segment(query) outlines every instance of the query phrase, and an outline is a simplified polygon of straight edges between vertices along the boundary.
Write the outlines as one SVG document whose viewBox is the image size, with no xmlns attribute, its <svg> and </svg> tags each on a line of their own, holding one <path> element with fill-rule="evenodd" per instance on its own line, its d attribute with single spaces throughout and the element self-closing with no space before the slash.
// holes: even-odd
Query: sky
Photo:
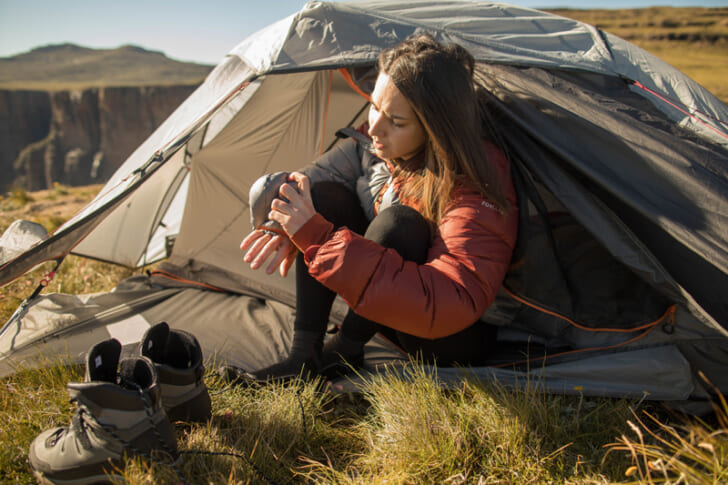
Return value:
<svg viewBox="0 0 728 485">
<path fill-rule="evenodd" d="M 307 0 L 114 0 L 0 0 L 0 57 L 9 57 L 44 45 L 70 43 L 93 48 L 115 48 L 128 43 L 164 53 L 171 59 L 217 65 L 232 48 L 249 35 L 277 20 L 297 12 Z M 728 0 L 511 0 L 506 3 L 532 8 L 568 7 L 575 8 L 635 8 L 659 5 L 677 6 L 727 7 Z"/>
</svg>

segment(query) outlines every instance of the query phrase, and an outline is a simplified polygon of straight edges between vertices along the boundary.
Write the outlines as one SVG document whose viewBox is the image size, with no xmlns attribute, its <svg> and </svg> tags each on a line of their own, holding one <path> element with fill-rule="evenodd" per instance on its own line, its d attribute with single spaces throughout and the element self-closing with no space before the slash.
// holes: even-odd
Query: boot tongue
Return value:
<svg viewBox="0 0 728 485">
<path fill-rule="evenodd" d="M 196 347 L 192 341 L 180 332 L 171 332 L 167 343 L 166 364 L 178 369 L 190 369 L 196 360 L 194 351 Z"/>
<path fill-rule="evenodd" d="M 164 363 L 166 359 L 168 337 L 170 332 L 168 324 L 165 322 L 161 322 L 148 329 L 142 340 L 140 347 L 141 355 L 147 357 L 154 362 L 160 363 Z"/>
<path fill-rule="evenodd" d="M 140 353 L 155 363 L 167 365 L 177 369 L 187 369 L 201 359 L 194 350 L 200 347 L 192 338 L 183 332 L 171 330 L 166 322 L 161 322 L 148 329 L 140 345 Z"/>
<path fill-rule="evenodd" d="M 153 366 L 149 360 L 143 357 L 138 357 L 134 358 L 125 358 L 119 364 L 119 385 L 124 388 L 134 390 L 144 390 L 151 386 L 156 377 Z"/>
<path fill-rule="evenodd" d="M 86 376 L 86 381 L 100 381 L 116 383 L 117 367 L 122 346 L 119 341 L 115 339 L 111 339 L 101 342 L 93 346 L 87 355 Z"/>
</svg>

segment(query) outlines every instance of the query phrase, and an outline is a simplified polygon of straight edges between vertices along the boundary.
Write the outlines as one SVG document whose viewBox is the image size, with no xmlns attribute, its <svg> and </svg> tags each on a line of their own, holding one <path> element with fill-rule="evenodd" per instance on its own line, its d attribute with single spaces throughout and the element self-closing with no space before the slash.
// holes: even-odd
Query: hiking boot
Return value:
<svg viewBox="0 0 728 485">
<path fill-rule="evenodd" d="M 163 405 L 170 421 L 186 421 L 205 422 L 211 418 L 211 400 L 204 379 L 204 368 L 201 348 L 196 338 L 190 333 L 180 330 L 171 330 L 166 322 L 161 322 L 148 329 L 141 340 L 139 353 L 152 361 L 157 372 Z"/>
<path fill-rule="evenodd" d="M 172 459 L 177 459 L 177 452 L 175 432 L 162 407 L 156 372 L 151 361 L 143 356 L 119 360 L 121 345 L 115 338 L 96 344 L 87 354 L 85 382 L 67 384 L 71 402 L 76 402 L 77 408 L 69 426 L 48 430 L 38 435 L 30 445 L 29 463 L 40 483 L 63 484 L 78 484 L 107 483 L 124 480 L 118 473 L 124 466 L 124 456 L 138 455 L 147 456 L 163 451 Z"/>
</svg>

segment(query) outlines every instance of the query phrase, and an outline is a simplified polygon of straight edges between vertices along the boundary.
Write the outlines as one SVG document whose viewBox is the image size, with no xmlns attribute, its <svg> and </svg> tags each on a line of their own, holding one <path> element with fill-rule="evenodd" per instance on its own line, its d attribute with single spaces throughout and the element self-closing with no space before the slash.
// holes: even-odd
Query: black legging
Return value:
<svg viewBox="0 0 728 485">
<path fill-rule="evenodd" d="M 317 211 L 337 228 L 344 226 L 385 247 L 395 249 L 404 259 L 421 264 L 425 263 L 431 240 L 430 224 L 415 210 L 405 205 L 394 205 L 380 212 L 370 223 L 363 212 L 358 197 L 344 186 L 334 182 L 322 182 L 314 185 L 311 190 L 313 202 Z M 487 348 L 492 342 L 492 332 L 487 325 L 475 324 L 462 331 L 447 337 L 429 340 L 390 329 L 380 324 L 364 318 L 349 310 L 342 323 L 340 331 L 349 339 L 365 342 L 381 331 L 410 354 L 419 354 L 428 362 L 436 361 L 441 365 L 475 365 L 483 361 L 488 352 Z M 336 294 L 310 276 L 301 254 L 296 260 L 296 329 L 324 333 Z"/>
</svg>

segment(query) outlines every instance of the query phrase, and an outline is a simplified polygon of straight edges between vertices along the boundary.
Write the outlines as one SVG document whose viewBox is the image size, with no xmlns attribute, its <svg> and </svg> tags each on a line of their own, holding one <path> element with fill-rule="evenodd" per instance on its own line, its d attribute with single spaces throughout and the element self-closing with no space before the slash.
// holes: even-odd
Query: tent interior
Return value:
<svg viewBox="0 0 728 485">
<path fill-rule="evenodd" d="M 687 406 L 705 404 L 713 391 L 697 373 L 702 372 L 719 391 L 728 392 L 728 267 L 726 222 L 728 144 L 719 144 L 675 123 L 624 78 L 585 71 L 480 61 L 475 74 L 489 103 L 483 129 L 508 153 L 519 201 L 519 236 L 509 272 L 497 298 L 478 324 L 494 326 L 497 343 L 477 366 L 432 369 L 445 384 L 466 375 L 514 384 L 538 377 L 548 392 L 656 399 Z M 251 230 L 248 189 L 261 174 L 299 169 L 338 142 L 338 129 L 358 126 L 365 120 L 372 59 L 350 65 L 325 65 L 259 74 L 239 57 L 228 57 L 174 115 L 192 120 L 179 135 L 178 125 L 163 124 L 110 180 L 94 202 L 51 237 L 54 249 L 34 248 L 30 255 L 41 261 L 66 252 L 134 267 L 151 267 L 149 272 L 122 281 L 113 292 L 89 295 L 42 294 L 8 320 L 0 335 L 0 376 L 53 355 L 66 354 L 80 362 L 91 344 L 115 336 L 131 352 L 147 328 L 161 320 L 197 336 L 212 367 L 226 362 L 252 371 L 284 358 L 291 341 L 295 298 L 294 278 L 251 270 L 243 261 L 239 241 Z M 383 334 L 367 345 L 364 371 L 376 372 L 387 363 L 404 372 L 409 358 Z M 333 330 L 346 313 L 346 303 L 337 299 L 329 324 Z M 243 80 L 231 94 L 215 82 L 228 76 Z M 358 378 L 338 378 L 336 389 L 355 389 Z M 62 236 L 75 233 L 68 246 L 63 248 Z M 12 262 L 0 271 L 17 272 Z"/>
</svg>

